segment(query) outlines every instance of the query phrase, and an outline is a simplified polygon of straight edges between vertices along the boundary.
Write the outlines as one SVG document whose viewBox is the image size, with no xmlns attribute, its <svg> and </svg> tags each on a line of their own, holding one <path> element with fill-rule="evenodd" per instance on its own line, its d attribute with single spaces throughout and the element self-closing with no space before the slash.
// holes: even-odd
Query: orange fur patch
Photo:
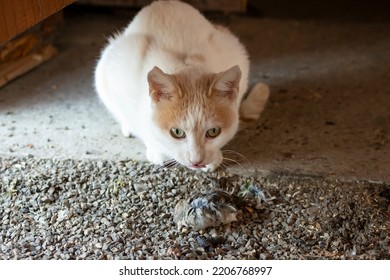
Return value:
<svg viewBox="0 0 390 280">
<path fill-rule="evenodd" d="M 164 100 L 155 104 L 155 119 L 159 126 L 168 133 L 173 126 L 185 130 L 191 129 L 195 132 L 202 132 L 213 127 L 218 126 L 223 129 L 229 126 L 237 116 L 234 110 L 235 106 L 233 106 L 232 101 L 225 97 L 222 97 L 213 91 L 213 87 L 215 74 L 202 74 L 197 71 L 191 70 L 171 76 L 174 76 L 175 90 L 169 100 Z M 183 123 L 188 124 L 189 127 L 181 127 Z M 212 127 L 204 127 L 211 123 Z"/>
</svg>

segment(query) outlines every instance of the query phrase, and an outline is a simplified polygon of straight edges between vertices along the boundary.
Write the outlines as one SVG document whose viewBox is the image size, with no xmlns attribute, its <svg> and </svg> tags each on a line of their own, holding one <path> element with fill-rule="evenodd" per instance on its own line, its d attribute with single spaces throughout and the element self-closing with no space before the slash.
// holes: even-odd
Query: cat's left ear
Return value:
<svg viewBox="0 0 390 280">
<path fill-rule="evenodd" d="M 174 84 L 172 79 L 170 75 L 165 73 L 159 68 L 155 66 L 152 70 L 148 72 L 147 78 L 149 85 L 149 94 L 153 101 L 158 102 L 165 100 L 169 100 L 170 96 L 171 97 L 174 90 Z"/>
<path fill-rule="evenodd" d="M 216 74 L 216 79 L 214 85 L 214 89 L 222 96 L 227 97 L 232 100 L 236 98 L 238 94 L 239 89 L 239 85 L 241 77 L 241 71 L 238 65 L 236 65 L 231 68 L 223 72 Z"/>
</svg>

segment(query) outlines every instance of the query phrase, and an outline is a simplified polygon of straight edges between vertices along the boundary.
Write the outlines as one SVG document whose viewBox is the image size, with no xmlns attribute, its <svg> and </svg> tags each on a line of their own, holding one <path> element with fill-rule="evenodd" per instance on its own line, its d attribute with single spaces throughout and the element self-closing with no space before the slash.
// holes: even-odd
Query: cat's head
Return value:
<svg viewBox="0 0 390 280">
<path fill-rule="evenodd" d="M 237 65 L 221 73 L 204 73 L 195 69 L 188 69 L 176 74 L 167 74 L 155 66 L 148 74 L 149 91 L 152 102 L 154 123 L 153 132 L 156 139 L 164 148 L 164 153 L 179 163 L 192 169 L 209 167 L 214 170 L 222 161 L 221 148 L 232 139 L 238 128 L 239 117 L 238 112 L 238 103 L 239 85 L 242 73 Z"/>
</svg>

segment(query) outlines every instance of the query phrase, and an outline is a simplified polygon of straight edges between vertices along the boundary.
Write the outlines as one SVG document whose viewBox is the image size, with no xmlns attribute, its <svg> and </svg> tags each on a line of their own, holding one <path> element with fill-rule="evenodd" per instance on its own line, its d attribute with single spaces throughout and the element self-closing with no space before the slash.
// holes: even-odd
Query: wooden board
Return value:
<svg viewBox="0 0 390 280">
<path fill-rule="evenodd" d="M 74 2 L 76 0 L 0 0 L 0 45 L 33 26 L 53 14 L 61 10 L 66 6 Z"/>
<path fill-rule="evenodd" d="M 58 12 L 43 21 L 4 44 L 0 46 L 0 87 L 19 76 L 33 69 L 46 61 L 55 55 L 57 51 L 52 45 L 60 27 L 63 23 L 63 17 L 62 12 Z"/>
<path fill-rule="evenodd" d="M 51 45 L 46 45 L 40 49 L 35 52 L 23 57 L 9 61 L 0 65 L 0 88 L 10 81 L 23 74 L 33 69 L 48 60 L 56 54 L 57 50 Z"/>
<path fill-rule="evenodd" d="M 26 56 L 36 51 L 44 46 L 53 42 L 55 37 L 57 34 L 59 29 L 63 24 L 63 16 L 62 11 L 51 16 L 35 26 L 11 40 L 4 44 L 0 46 L 0 68 L 1 64 L 21 57 Z"/>
</svg>

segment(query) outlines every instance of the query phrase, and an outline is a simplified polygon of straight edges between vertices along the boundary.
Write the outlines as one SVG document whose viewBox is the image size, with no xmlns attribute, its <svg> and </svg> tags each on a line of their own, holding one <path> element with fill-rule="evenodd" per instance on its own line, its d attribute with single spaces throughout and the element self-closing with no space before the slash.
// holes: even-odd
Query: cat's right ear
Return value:
<svg viewBox="0 0 390 280">
<path fill-rule="evenodd" d="M 241 77 L 241 71 L 238 65 L 236 65 L 231 68 L 223 72 L 216 74 L 216 80 L 214 85 L 214 89 L 215 89 L 219 92 L 220 96 L 227 97 L 232 100 L 233 100 L 237 97 L 239 89 L 239 85 Z"/>
<path fill-rule="evenodd" d="M 170 75 L 165 73 L 159 68 L 155 66 L 152 70 L 148 72 L 147 78 L 149 85 L 149 92 L 150 96 L 154 102 L 160 102 L 164 100 L 169 100 L 172 96 L 172 94 L 174 90 L 174 84 Z"/>
</svg>

